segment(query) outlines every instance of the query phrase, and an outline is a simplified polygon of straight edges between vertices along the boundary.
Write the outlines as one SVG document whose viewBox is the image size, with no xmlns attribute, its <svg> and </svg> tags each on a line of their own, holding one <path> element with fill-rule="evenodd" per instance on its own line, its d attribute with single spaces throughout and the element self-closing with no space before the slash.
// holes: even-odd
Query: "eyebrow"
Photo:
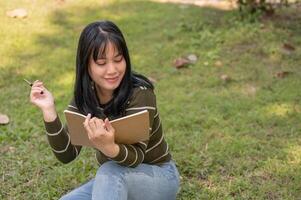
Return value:
<svg viewBox="0 0 301 200">
<path fill-rule="evenodd" d="M 118 57 L 119 56 L 123 54 L 121 53 L 119 53 L 115 55 L 114 58 Z M 105 59 L 106 57 L 101 56 L 99 57 L 97 58 L 99 59 Z"/>
</svg>

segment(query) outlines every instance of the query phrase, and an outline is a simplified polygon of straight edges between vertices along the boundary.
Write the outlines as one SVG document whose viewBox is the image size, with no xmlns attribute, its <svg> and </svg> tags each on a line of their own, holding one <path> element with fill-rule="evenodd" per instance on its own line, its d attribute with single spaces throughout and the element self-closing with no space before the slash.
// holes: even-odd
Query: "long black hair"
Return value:
<svg viewBox="0 0 301 200">
<path fill-rule="evenodd" d="M 127 46 L 123 35 L 119 28 L 111 21 L 104 20 L 104 21 L 93 22 L 85 27 L 80 35 L 77 52 L 76 61 L 76 75 L 74 87 L 74 100 L 76 105 L 80 112 L 86 115 L 89 113 L 97 117 L 102 118 L 106 117 L 113 118 L 121 116 L 125 109 L 127 101 L 128 101 L 132 93 L 134 87 L 143 86 L 154 89 L 153 84 L 144 76 L 134 72 L 132 72 L 130 58 Z M 113 44 L 118 52 L 122 54 L 126 63 L 126 70 L 120 85 L 113 91 L 113 97 L 105 107 L 101 109 L 98 97 L 91 78 L 88 72 L 89 61 L 91 57 L 96 61 L 99 56 L 106 53 L 106 46 L 109 42 Z"/>
</svg>

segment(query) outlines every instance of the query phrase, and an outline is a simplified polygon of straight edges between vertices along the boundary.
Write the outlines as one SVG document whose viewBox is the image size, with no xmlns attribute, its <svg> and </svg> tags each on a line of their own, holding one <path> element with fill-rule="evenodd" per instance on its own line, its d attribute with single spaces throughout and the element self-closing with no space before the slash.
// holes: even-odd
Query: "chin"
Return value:
<svg viewBox="0 0 301 200">
<path fill-rule="evenodd" d="M 108 90 L 116 90 L 114 89 L 118 88 L 119 84 L 120 83 L 112 85 L 107 85 L 106 88 Z"/>
</svg>

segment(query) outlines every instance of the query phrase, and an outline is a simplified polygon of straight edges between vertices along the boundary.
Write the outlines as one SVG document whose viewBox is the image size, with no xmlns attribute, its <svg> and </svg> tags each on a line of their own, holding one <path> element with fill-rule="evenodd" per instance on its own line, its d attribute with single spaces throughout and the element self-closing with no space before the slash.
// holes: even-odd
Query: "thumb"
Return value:
<svg viewBox="0 0 301 200">
<path fill-rule="evenodd" d="M 105 122 L 105 127 L 106 127 L 108 131 L 114 131 L 114 128 L 113 127 L 107 117 L 104 122 Z"/>
</svg>

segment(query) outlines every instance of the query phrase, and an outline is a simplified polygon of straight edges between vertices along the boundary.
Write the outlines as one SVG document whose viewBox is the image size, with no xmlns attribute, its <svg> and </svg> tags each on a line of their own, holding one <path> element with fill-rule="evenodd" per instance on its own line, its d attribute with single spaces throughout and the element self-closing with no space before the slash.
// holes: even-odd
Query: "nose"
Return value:
<svg viewBox="0 0 301 200">
<path fill-rule="evenodd" d="M 115 74 L 117 72 L 116 67 L 113 62 L 109 62 L 108 64 L 107 73 L 110 74 Z"/>
</svg>

